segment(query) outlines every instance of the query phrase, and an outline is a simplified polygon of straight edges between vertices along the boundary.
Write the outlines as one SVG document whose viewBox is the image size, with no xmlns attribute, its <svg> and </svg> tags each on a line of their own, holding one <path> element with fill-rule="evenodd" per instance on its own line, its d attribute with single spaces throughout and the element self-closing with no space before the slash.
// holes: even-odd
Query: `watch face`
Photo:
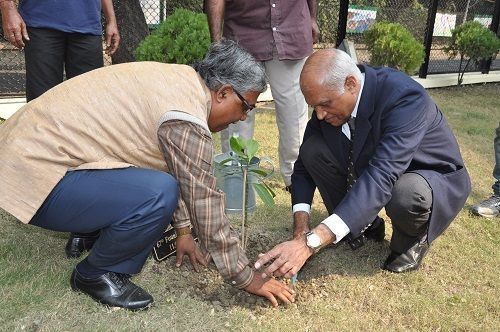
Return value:
<svg viewBox="0 0 500 332">
<path fill-rule="evenodd" d="M 316 234 L 311 232 L 307 236 L 307 245 L 311 248 L 315 249 L 321 246 L 321 241 L 320 237 Z"/>
</svg>

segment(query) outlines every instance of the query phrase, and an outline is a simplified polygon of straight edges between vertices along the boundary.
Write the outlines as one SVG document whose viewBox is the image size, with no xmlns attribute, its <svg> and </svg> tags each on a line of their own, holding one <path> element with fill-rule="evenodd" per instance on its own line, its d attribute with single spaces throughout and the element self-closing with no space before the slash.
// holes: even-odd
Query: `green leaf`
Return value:
<svg viewBox="0 0 500 332">
<path fill-rule="evenodd" d="M 233 152 L 234 152 L 239 156 L 244 158 L 248 157 L 245 154 L 245 140 L 240 137 L 238 137 L 232 136 L 230 139 L 230 146 Z"/>
<path fill-rule="evenodd" d="M 272 207 L 276 204 L 272 195 L 269 191 L 263 184 L 257 183 L 252 183 L 252 186 L 266 206 Z"/>
<path fill-rule="evenodd" d="M 254 157 L 258 150 L 259 145 L 256 140 L 252 139 L 249 139 L 246 143 L 246 155 L 248 159 L 249 160 L 250 160 Z"/>
<path fill-rule="evenodd" d="M 219 162 L 216 163 L 222 166 L 228 166 L 230 165 L 225 165 L 226 163 L 231 161 L 231 162 L 235 159 L 231 158 L 228 158 L 223 160 Z"/>
<path fill-rule="evenodd" d="M 260 169 L 251 168 L 250 167 L 249 172 L 251 172 L 255 173 L 263 177 L 266 177 L 271 173 L 264 170 Z"/>
<path fill-rule="evenodd" d="M 271 194 L 273 198 L 277 196 L 276 195 L 275 193 L 267 183 L 263 182 L 262 183 L 270 193 Z"/>
</svg>

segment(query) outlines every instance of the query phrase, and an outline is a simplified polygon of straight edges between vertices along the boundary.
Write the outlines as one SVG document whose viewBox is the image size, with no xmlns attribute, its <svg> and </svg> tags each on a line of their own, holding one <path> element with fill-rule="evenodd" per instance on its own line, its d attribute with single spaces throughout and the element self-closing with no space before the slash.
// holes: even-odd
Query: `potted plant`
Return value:
<svg viewBox="0 0 500 332">
<path fill-rule="evenodd" d="M 454 59 L 458 54 L 460 57 L 460 63 L 458 77 L 458 86 L 462 83 L 464 74 L 468 66 L 471 61 L 478 63 L 481 59 L 493 57 L 499 52 L 500 46 L 500 39 L 491 31 L 483 26 L 479 22 L 473 21 L 469 21 L 459 26 L 452 30 L 452 35 L 446 48 L 445 47 L 445 52 L 449 54 L 449 59 Z M 466 59 L 467 61 L 464 67 L 462 69 L 462 64 Z"/>
<path fill-rule="evenodd" d="M 226 212 L 241 212 L 242 216 L 241 235 L 243 248 L 246 248 L 248 236 L 246 230 L 246 225 L 247 213 L 253 211 L 255 207 L 255 192 L 267 206 L 273 206 L 275 194 L 274 192 L 265 181 L 274 171 L 271 160 L 266 157 L 255 157 L 259 147 L 257 140 L 252 139 L 246 140 L 240 137 L 232 136 L 230 142 L 231 152 L 219 155 L 215 157 L 215 167 L 218 186 L 226 193 Z M 267 163 L 267 167 L 263 166 Z"/>
</svg>

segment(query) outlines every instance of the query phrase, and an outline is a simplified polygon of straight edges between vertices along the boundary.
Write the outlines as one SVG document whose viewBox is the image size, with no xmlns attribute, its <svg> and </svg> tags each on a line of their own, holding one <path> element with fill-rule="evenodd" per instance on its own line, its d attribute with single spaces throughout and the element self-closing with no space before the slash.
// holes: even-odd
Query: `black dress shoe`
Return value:
<svg viewBox="0 0 500 332">
<path fill-rule="evenodd" d="M 364 236 L 368 239 L 372 240 L 376 242 L 381 242 L 384 240 L 385 234 L 385 223 L 383 219 L 384 218 L 377 217 L 370 227 L 364 232 Z"/>
<path fill-rule="evenodd" d="M 396 273 L 400 273 L 407 272 L 418 269 L 423 259 L 429 248 L 429 244 L 425 241 L 419 241 L 404 253 L 400 253 L 392 252 L 391 253 L 386 260 L 383 266 L 383 269 Z"/>
<path fill-rule="evenodd" d="M 139 310 L 149 308 L 153 302 L 153 297 L 143 289 L 133 283 L 129 279 L 129 275 L 112 272 L 108 272 L 99 277 L 90 279 L 83 278 L 75 268 L 71 277 L 70 283 L 73 290 L 82 292 L 90 296 L 98 302 L 113 307 L 120 307 L 132 310 Z"/>
<path fill-rule="evenodd" d="M 99 238 L 100 230 L 92 233 L 70 233 L 70 236 L 68 240 L 65 248 L 65 252 L 68 258 L 77 258 L 81 256 L 83 252 L 91 249 L 95 242 Z"/>
</svg>

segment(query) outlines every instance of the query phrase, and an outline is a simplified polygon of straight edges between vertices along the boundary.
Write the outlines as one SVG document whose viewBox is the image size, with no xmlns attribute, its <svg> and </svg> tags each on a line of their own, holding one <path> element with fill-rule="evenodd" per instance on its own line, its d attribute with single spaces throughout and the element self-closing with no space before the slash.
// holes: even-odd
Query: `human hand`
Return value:
<svg viewBox="0 0 500 332">
<path fill-rule="evenodd" d="M 24 40 L 30 41 L 27 30 L 26 25 L 22 18 L 18 12 L 16 7 L 12 3 L 11 7 L 9 3 L 5 4 L 4 2 L 5 7 L 2 7 L 2 20 L 3 32 L 5 39 L 9 41 L 13 45 L 18 48 L 22 50 L 25 46 Z"/>
<path fill-rule="evenodd" d="M 318 25 L 316 20 L 314 19 L 312 19 L 312 33 L 313 43 L 317 43 L 319 41 L 320 33 Z"/>
<path fill-rule="evenodd" d="M 255 264 L 255 268 L 259 269 L 269 262 L 273 262 L 269 266 L 265 268 L 262 274 L 263 279 L 267 276 L 282 276 L 289 278 L 298 273 L 309 257 L 313 254 L 313 250 L 306 245 L 305 236 L 288 241 L 287 241 L 277 245 L 271 250 L 264 254 L 259 254 L 258 259 Z"/>
<path fill-rule="evenodd" d="M 120 36 L 118 28 L 116 21 L 111 21 L 106 24 L 105 34 L 106 40 L 105 38 L 106 47 L 105 51 L 107 55 L 113 55 L 119 46 L 120 40 Z"/>
<path fill-rule="evenodd" d="M 270 278 L 263 278 L 258 274 L 254 274 L 254 277 L 249 285 L 244 290 L 248 292 L 260 296 L 267 298 L 275 308 L 278 305 L 277 297 L 282 303 L 289 304 L 295 301 L 295 292 L 290 288 L 284 284 L 274 279 Z"/>
<path fill-rule="evenodd" d="M 191 234 L 186 234 L 188 235 L 177 236 L 176 241 L 176 267 L 180 267 L 183 262 L 184 255 L 188 256 L 191 264 L 196 272 L 200 272 L 200 268 L 198 264 L 200 264 L 206 267 L 207 266 L 207 262 L 203 256 L 198 246 L 195 242 Z"/>
</svg>

